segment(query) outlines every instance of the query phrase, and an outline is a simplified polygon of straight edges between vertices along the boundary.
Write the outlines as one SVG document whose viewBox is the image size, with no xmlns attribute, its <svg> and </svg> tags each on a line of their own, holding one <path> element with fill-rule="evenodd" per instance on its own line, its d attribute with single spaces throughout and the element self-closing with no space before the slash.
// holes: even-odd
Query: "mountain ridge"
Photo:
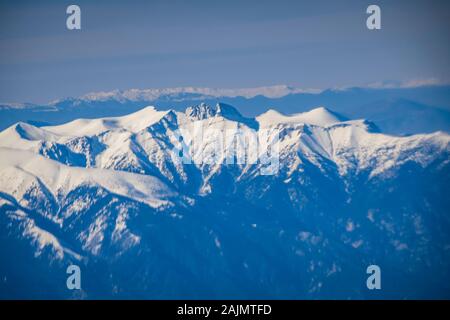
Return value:
<svg viewBox="0 0 450 320">
<path fill-rule="evenodd" d="M 246 118 L 231 106 L 200 104 L 182 111 L 145 108 L 125 116 L 78 120 L 61 125 L 38 127 L 20 123 L 0 132 L 0 258 L 5 262 L 0 269 L 0 276 L 10 280 L 0 285 L 0 296 L 6 296 L 19 281 L 20 273 L 30 265 L 41 271 L 38 278 L 29 279 L 41 289 L 24 288 L 17 290 L 17 297 L 38 297 L 42 289 L 53 297 L 102 298 L 106 297 L 179 298 L 337 298 L 415 298 L 423 296 L 446 297 L 450 294 L 445 279 L 450 279 L 448 248 L 450 241 L 446 191 L 449 179 L 450 136 L 444 132 L 397 137 L 378 132 L 370 121 L 349 119 L 323 107 L 288 116 Z M 378 294 L 364 291 L 365 268 L 374 261 L 383 267 L 385 290 Z M 65 267 L 73 262 L 84 269 L 82 293 L 72 293 L 65 288 Z M 277 147 L 278 157 L 265 161 L 264 149 L 270 145 Z M 432 271 L 426 279 L 429 286 L 420 285 L 424 268 Z M 218 153 L 214 146 L 218 139 L 224 142 Z M 237 136 L 250 144 L 239 145 Z M 15 262 L 6 259 L 15 251 Z M 407 270 L 399 270 L 398 265 L 409 266 Z"/>
<path fill-rule="evenodd" d="M 145 96 L 133 95 L 128 98 L 121 98 L 115 95 L 106 95 L 103 99 L 75 98 L 61 99 L 48 104 L 40 105 L 20 104 L 2 108 L 0 105 L 0 131 L 19 121 L 41 125 L 53 125 L 60 124 L 81 118 L 95 118 L 126 115 L 131 112 L 139 110 L 148 105 L 156 105 L 163 110 L 171 110 L 183 111 L 187 106 L 197 105 L 202 101 L 214 106 L 218 102 L 235 106 L 243 116 L 253 118 L 271 108 L 286 114 L 293 114 L 307 111 L 313 106 L 329 106 L 335 111 L 348 118 L 363 118 L 373 122 L 384 132 L 397 135 L 405 135 L 419 133 L 428 133 L 440 130 L 450 132 L 449 126 L 450 122 L 450 86 L 431 86 L 391 88 L 348 88 L 336 90 L 325 90 L 318 92 L 301 91 L 275 96 L 254 95 L 250 97 L 240 94 L 235 95 L 226 91 L 222 94 L 207 95 L 188 93 L 163 95 L 165 91 L 161 89 L 158 94 Z"/>
</svg>

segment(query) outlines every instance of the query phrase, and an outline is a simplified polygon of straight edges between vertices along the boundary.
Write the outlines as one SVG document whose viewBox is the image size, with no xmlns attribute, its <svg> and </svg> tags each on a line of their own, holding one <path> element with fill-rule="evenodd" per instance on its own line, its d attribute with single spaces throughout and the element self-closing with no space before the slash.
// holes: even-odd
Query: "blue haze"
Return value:
<svg viewBox="0 0 450 320">
<path fill-rule="evenodd" d="M 430 79 L 446 83 L 450 80 L 448 1 L 402 0 L 376 2 L 382 7 L 382 31 L 368 31 L 365 25 L 366 9 L 371 2 L 366 0 L 334 1 L 255 0 L 243 1 L 164 1 L 160 0 L 144 1 L 76 1 L 82 10 L 82 31 L 68 31 L 65 26 L 67 1 L 0 1 L 0 102 L 25 102 L 44 103 L 67 96 L 78 96 L 92 91 L 137 88 L 186 86 L 221 87 L 250 87 L 278 84 L 287 84 L 307 88 L 328 88 L 338 86 L 362 86 L 373 82 Z"/>
</svg>

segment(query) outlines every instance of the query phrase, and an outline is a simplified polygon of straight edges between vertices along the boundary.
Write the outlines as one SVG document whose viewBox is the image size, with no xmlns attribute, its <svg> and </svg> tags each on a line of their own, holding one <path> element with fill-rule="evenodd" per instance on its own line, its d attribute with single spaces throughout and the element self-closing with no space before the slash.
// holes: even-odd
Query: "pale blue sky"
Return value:
<svg viewBox="0 0 450 320">
<path fill-rule="evenodd" d="M 152 1 L 6 1 L 0 0 L 0 102 L 44 102 L 68 96 L 76 96 L 95 91 L 118 89 L 185 86 L 226 87 L 232 88 L 287 84 L 308 88 L 325 88 L 338 86 L 361 85 L 382 81 L 403 81 L 434 78 L 446 82 L 450 80 L 450 27 L 450 1 L 400 0 L 378 1 L 355 0 L 303 1 L 264 0 L 218 1 Z M 379 4 L 382 10 L 382 31 L 370 31 L 365 28 L 366 9 L 369 4 Z M 82 31 L 70 31 L 66 29 L 66 6 L 77 3 L 82 9 Z"/>
</svg>

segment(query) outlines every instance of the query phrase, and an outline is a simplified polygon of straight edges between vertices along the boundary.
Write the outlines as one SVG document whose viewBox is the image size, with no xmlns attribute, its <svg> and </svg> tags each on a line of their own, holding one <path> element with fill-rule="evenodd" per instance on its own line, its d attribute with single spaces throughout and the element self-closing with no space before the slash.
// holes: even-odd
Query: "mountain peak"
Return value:
<svg viewBox="0 0 450 320">
<path fill-rule="evenodd" d="M 348 119 L 341 115 L 323 106 L 321 106 L 304 113 L 301 113 L 302 117 L 308 120 L 313 124 L 322 125 L 327 125 L 348 120 Z"/>
<path fill-rule="evenodd" d="M 29 124 L 25 122 L 19 122 L 0 133 L 0 137 L 4 140 L 7 139 L 11 141 L 16 141 L 14 137 L 18 137 L 22 139 L 33 141 L 34 140 L 53 140 L 54 136 L 48 132 L 44 130 L 33 125 Z"/>
<path fill-rule="evenodd" d="M 241 115 L 237 109 L 230 105 L 223 103 L 218 103 L 213 106 L 211 106 L 205 103 L 200 104 L 195 106 L 188 107 L 185 111 L 186 116 L 190 119 L 194 121 L 199 120 L 204 120 L 210 118 L 216 117 L 220 117 L 228 120 L 237 122 L 242 123 L 246 125 L 251 128 L 256 129 L 258 128 L 258 123 L 252 118 L 247 118 Z"/>
<path fill-rule="evenodd" d="M 185 113 L 190 119 L 197 120 L 201 120 L 213 117 L 217 114 L 217 109 L 207 104 L 202 102 L 201 104 L 194 106 L 193 106 L 186 108 Z"/>
<path fill-rule="evenodd" d="M 237 109 L 236 110 L 233 106 L 223 103 L 217 103 L 216 106 L 218 114 L 225 117 L 234 117 L 241 118 L 242 116 Z"/>
<path fill-rule="evenodd" d="M 195 106 L 188 107 L 185 112 L 188 117 L 194 120 L 203 120 L 211 117 L 220 116 L 227 118 L 231 120 L 237 120 L 243 117 L 233 106 L 226 104 L 222 103 L 218 103 L 214 106 L 211 106 L 205 103 L 200 104 Z"/>
<path fill-rule="evenodd" d="M 327 126 L 347 120 L 346 118 L 330 110 L 325 107 L 318 107 L 307 112 L 299 113 L 291 115 L 285 115 L 273 109 L 270 109 L 256 118 L 260 125 L 264 126 L 268 126 L 283 123 L 302 123 L 321 126 Z"/>
</svg>

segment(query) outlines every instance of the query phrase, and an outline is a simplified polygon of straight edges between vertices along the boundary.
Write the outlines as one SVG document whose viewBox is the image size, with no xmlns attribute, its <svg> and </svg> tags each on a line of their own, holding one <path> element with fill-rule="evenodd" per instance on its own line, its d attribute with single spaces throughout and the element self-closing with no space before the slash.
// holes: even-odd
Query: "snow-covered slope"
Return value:
<svg viewBox="0 0 450 320">
<path fill-rule="evenodd" d="M 43 128 L 58 135 L 73 136 L 90 136 L 102 133 L 103 132 L 111 130 L 124 130 L 135 133 L 159 121 L 169 111 L 157 111 L 152 105 L 127 116 L 109 118 L 93 119 L 79 119 L 63 125 Z"/>
<path fill-rule="evenodd" d="M 280 113 L 275 110 L 271 109 L 263 114 L 256 118 L 259 123 L 263 126 L 270 126 L 275 124 L 284 123 L 301 123 L 314 125 L 321 126 L 326 126 L 340 122 L 344 121 L 344 117 L 338 115 L 323 107 L 319 107 L 307 112 L 287 116 Z"/>
<path fill-rule="evenodd" d="M 87 168 L 71 167 L 30 152 L 13 149 L 0 148 L 0 192 L 11 195 L 20 201 L 29 190 L 41 183 L 55 198 L 67 195 L 74 190 L 83 186 L 98 186 L 112 193 L 144 202 L 155 209 L 171 203 L 167 199 L 174 198 L 176 194 L 155 177 L 124 172 L 115 172 L 110 170 Z"/>
<path fill-rule="evenodd" d="M 154 107 L 148 107 L 126 116 L 76 120 L 62 125 L 38 127 L 20 122 L 0 132 L 0 224 L 3 243 L 12 243 L 0 246 L 0 255 L 8 255 L 15 248 L 20 248 L 20 264 L 36 264 L 45 269 L 49 264 L 55 273 L 61 272 L 65 264 L 76 261 L 90 268 L 89 279 L 101 287 L 106 296 L 128 296 L 129 291 L 141 297 L 211 297 L 212 292 L 218 297 L 365 297 L 356 276 L 366 263 L 383 262 L 388 271 L 403 279 L 397 265 L 409 265 L 406 278 L 414 277 L 426 266 L 448 280 L 450 234 L 445 193 L 449 179 L 450 136 L 444 132 L 398 137 L 382 134 L 371 121 L 350 120 L 323 107 L 292 115 L 285 115 L 271 110 L 253 119 L 244 117 L 232 106 L 199 104 L 180 111 L 159 111 Z M 428 290 L 424 287 L 410 294 L 412 286 L 402 283 L 399 288 L 387 289 L 386 296 L 400 297 L 419 296 Z M 449 296 L 441 281 L 430 284 L 436 297 Z M 44 278 L 61 297 L 69 295 L 48 274 Z M 17 272 L 13 264 L 0 267 L 1 276 L 14 278 Z M 266 161 L 268 146 L 278 152 L 275 169 Z M 83 292 L 89 297 L 101 297 L 93 284 Z M 106 266 L 105 274 L 96 271 Z M 247 148 L 239 141 L 248 141 Z M 307 282 L 294 279 L 312 279 Z"/>
</svg>

